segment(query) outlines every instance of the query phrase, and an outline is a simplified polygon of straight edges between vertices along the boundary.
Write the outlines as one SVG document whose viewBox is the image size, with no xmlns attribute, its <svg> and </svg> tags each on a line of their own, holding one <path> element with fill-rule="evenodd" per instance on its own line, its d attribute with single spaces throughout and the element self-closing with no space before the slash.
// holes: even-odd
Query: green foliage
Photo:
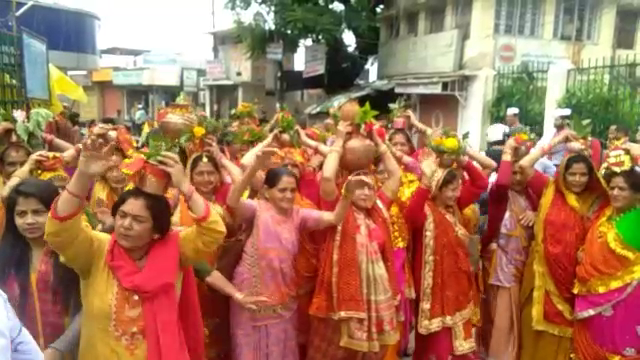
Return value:
<svg viewBox="0 0 640 360">
<path fill-rule="evenodd" d="M 87 207 L 86 207 L 84 211 L 85 216 L 87 221 L 91 227 L 91 228 L 95 230 L 99 224 L 99 221 L 96 215 Z"/>
<path fill-rule="evenodd" d="M 22 114 L 14 113 L 18 117 L 22 118 L 14 122 L 15 132 L 21 140 L 33 150 L 35 151 L 44 149 L 44 144 L 42 138 L 46 124 L 53 119 L 53 114 L 48 110 L 41 108 L 31 110 L 26 119 L 23 111 Z"/>
<path fill-rule="evenodd" d="M 637 126 L 640 115 L 640 108 L 637 95 L 628 84 L 621 82 L 608 82 L 602 77 L 577 83 L 569 88 L 559 103 L 559 107 L 572 108 L 572 118 L 583 119 L 591 119 L 592 130 L 591 135 L 601 139 L 606 139 L 608 128 L 614 124 L 627 124 L 632 130 Z"/>
<path fill-rule="evenodd" d="M 181 140 L 177 141 L 173 141 L 169 139 L 160 133 L 150 133 L 148 141 L 148 147 L 146 151 L 142 152 L 146 160 L 151 160 L 151 161 L 158 157 L 161 153 L 165 152 L 169 152 L 178 153 Z"/>
<path fill-rule="evenodd" d="M 391 121 L 397 117 L 403 114 L 409 107 L 407 103 L 407 99 L 403 96 L 399 96 L 395 102 L 388 105 L 390 111 L 390 115 L 389 117 Z"/>
<path fill-rule="evenodd" d="M 573 116 L 571 120 L 571 129 L 580 137 L 585 139 L 591 136 L 593 131 L 593 124 L 591 119 L 581 119 L 577 116 Z"/>
<path fill-rule="evenodd" d="M 291 113 L 287 109 L 284 105 L 281 110 L 276 114 L 277 122 L 277 127 L 281 134 L 286 134 L 290 139 L 292 144 L 296 147 L 300 147 L 300 142 L 299 135 L 297 129 L 297 123 L 295 119 Z"/>
<path fill-rule="evenodd" d="M 369 123 L 374 120 L 375 116 L 376 116 L 380 113 L 377 111 L 372 109 L 369 102 L 367 102 L 364 106 L 359 109 L 357 117 L 355 121 L 356 124 L 361 126 Z"/>
<path fill-rule="evenodd" d="M 205 127 L 207 134 L 211 134 L 217 138 L 218 143 L 227 145 L 232 143 L 234 135 L 232 129 L 232 121 L 228 119 L 214 119 L 212 118 L 205 122 Z"/>
<path fill-rule="evenodd" d="M 504 76 L 508 76 L 508 79 L 496 79 L 500 81 L 493 99 L 490 110 L 491 123 L 503 123 L 505 116 L 507 107 L 516 107 L 520 110 L 519 117 L 521 124 L 527 126 L 535 134 L 542 135 L 544 118 L 545 105 L 546 85 L 541 84 L 536 78 L 535 73 L 524 67 L 521 72 L 510 74 L 496 74 L 497 77 Z"/>
<path fill-rule="evenodd" d="M 247 145 L 254 145 L 264 140 L 267 135 L 264 130 L 256 126 L 249 124 L 240 127 L 233 135 L 234 135 L 232 143 Z"/>
</svg>

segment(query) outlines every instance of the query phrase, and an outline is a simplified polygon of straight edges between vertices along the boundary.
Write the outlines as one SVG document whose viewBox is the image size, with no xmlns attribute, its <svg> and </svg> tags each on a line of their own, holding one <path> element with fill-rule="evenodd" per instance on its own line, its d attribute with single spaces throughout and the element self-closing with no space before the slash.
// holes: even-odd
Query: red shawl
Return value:
<svg viewBox="0 0 640 360">
<path fill-rule="evenodd" d="M 179 236 L 177 232 L 172 231 L 163 238 L 155 241 L 149 252 L 145 266 L 141 270 L 115 240 L 115 235 L 112 236 L 106 258 L 107 263 L 118 282 L 126 289 L 135 293 L 142 299 L 142 306 L 145 325 L 145 336 L 147 343 L 147 360 L 204 360 L 204 329 L 198 300 L 195 276 L 191 267 L 180 269 Z M 182 289 L 178 301 L 175 282 L 181 270 L 183 274 Z"/>
<path fill-rule="evenodd" d="M 350 207 L 342 224 L 337 227 L 330 228 L 327 234 L 327 239 L 321 251 L 318 263 L 318 276 L 315 290 L 309 312 L 312 315 L 327 318 L 334 314 L 343 313 L 350 313 L 367 314 L 367 300 L 362 293 L 362 280 L 360 274 L 356 237 L 358 226 L 353 207 Z M 383 204 L 389 202 L 381 192 L 378 196 L 379 201 L 369 210 L 368 214 L 373 222 L 379 226 L 384 237 L 385 246 L 381 254 L 384 260 L 392 291 L 395 297 L 399 293 L 392 264 L 393 260 L 391 238 L 386 211 L 381 208 Z M 334 251 L 338 251 L 337 263 L 334 263 Z M 334 292 L 334 279 L 340 279 L 337 283 L 337 288 Z"/>
</svg>

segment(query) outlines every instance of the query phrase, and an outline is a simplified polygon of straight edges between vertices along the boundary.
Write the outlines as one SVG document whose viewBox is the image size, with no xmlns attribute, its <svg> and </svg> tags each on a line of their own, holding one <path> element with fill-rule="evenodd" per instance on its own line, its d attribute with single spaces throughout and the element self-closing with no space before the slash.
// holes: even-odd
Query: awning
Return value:
<svg viewBox="0 0 640 360">
<path fill-rule="evenodd" d="M 388 91 L 394 88 L 395 84 L 392 82 L 384 80 L 385 81 L 377 81 L 364 85 L 355 87 L 346 92 L 336 95 L 335 95 L 322 103 L 310 106 L 305 110 L 305 114 L 312 115 L 329 112 L 330 108 L 339 107 L 348 101 L 354 99 L 370 94 L 377 91 Z"/>
</svg>

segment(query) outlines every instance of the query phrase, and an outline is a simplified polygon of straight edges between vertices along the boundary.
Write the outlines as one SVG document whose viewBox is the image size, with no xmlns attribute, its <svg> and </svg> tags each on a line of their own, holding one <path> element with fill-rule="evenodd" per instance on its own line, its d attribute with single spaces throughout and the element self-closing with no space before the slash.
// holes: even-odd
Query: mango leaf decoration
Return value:
<svg viewBox="0 0 640 360">
<path fill-rule="evenodd" d="M 170 152 L 177 153 L 179 149 L 180 140 L 177 142 L 171 140 L 165 137 L 160 133 L 153 133 L 149 135 L 148 146 L 147 150 L 142 152 L 146 160 L 153 160 L 159 156 L 163 152 Z"/>
<path fill-rule="evenodd" d="M 593 127 L 592 120 L 590 119 L 580 119 L 576 117 L 572 119 L 571 124 L 572 129 L 580 138 L 585 139 L 589 138 L 591 136 Z"/>
<path fill-rule="evenodd" d="M 388 106 L 390 110 L 390 120 L 392 120 L 397 117 L 401 115 L 407 110 L 407 106 L 405 97 L 400 96 L 395 102 L 388 105 Z"/>
<path fill-rule="evenodd" d="M 364 106 L 359 109 L 358 115 L 356 119 L 356 125 L 361 125 L 359 126 L 365 125 L 374 121 L 375 116 L 376 116 L 380 113 L 377 111 L 372 109 L 369 102 L 367 102 Z"/>
</svg>

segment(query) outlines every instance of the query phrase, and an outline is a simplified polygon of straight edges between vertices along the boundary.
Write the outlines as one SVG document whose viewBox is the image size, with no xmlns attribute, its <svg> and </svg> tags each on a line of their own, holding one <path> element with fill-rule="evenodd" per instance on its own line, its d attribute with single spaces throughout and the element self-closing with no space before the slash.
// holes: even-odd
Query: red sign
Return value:
<svg viewBox="0 0 640 360">
<path fill-rule="evenodd" d="M 514 46 L 514 45 L 507 43 L 500 45 L 498 49 L 498 58 L 500 63 L 506 65 L 512 64 L 515 60 L 516 56 L 516 50 Z"/>
</svg>

